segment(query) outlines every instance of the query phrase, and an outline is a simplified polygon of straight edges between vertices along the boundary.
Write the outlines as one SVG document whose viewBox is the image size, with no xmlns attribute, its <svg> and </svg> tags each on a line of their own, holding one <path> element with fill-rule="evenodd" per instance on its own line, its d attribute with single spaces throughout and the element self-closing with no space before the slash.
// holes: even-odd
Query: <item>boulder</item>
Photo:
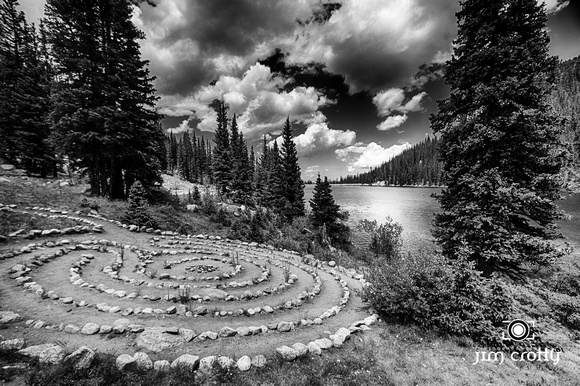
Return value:
<svg viewBox="0 0 580 386">
<path fill-rule="evenodd" d="M 80 334 L 91 335 L 98 333 L 100 329 L 100 327 L 98 324 L 92 323 L 88 323 L 84 325 L 80 332 L 82 333 Z"/>
<path fill-rule="evenodd" d="M 133 357 L 134 358 L 136 362 L 136 366 L 140 369 L 147 370 L 149 370 L 153 368 L 153 363 L 149 356 L 145 353 L 141 352 L 137 352 Z"/>
<path fill-rule="evenodd" d="M 74 334 L 79 333 L 81 330 L 81 328 L 77 326 L 72 324 L 69 324 L 65 326 L 64 331 L 65 333 Z"/>
<path fill-rule="evenodd" d="M 251 367 L 251 359 L 250 357 L 246 355 L 247 356 L 242 356 L 237 362 L 237 366 L 240 371 L 248 371 Z"/>
<path fill-rule="evenodd" d="M 8 340 L 0 342 L 0 350 L 7 350 L 5 351 L 14 350 L 19 350 L 23 348 L 25 344 L 25 343 L 24 339 L 10 339 L 12 340 Z"/>
<path fill-rule="evenodd" d="M 213 367 L 216 362 L 217 358 L 216 356 L 209 356 L 201 359 L 200 362 L 198 371 L 202 372 L 206 372 L 206 373 L 211 371 Z"/>
<path fill-rule="evenodd" d="M 296 350 L 287 346 L 283 346 L 276 348 L 276 351 L 279 356 L 283 359 L 287 361 L 291 361 L 295 359 L 298 355 L 296 351 Z"/>
<path fill-rule="evenodd" d="M 281 332 L 288 332 L 293 330 L 294 328 L 294 323 L 292 322 L 287 322 L 281 321 L 283 322 L 279 322 L 277 326 L 277 330 Z"/>
<path fill-rule="evenodd" d="M 217 289 L 213 288 L 208 288 L 210 289 L 204 289 L 200 290 L 200 294 L 202 297 L 205 296 L 209 296 L 210 298 L 214 298 L 222 300 L 225 300 L 228 295 L 228 293 L 222 290 Z"/>
<path fill-rule="evenodd" d="M 310 342 L 307 346 L 308 352 L 312 354 L 321 355 L 322 351 L 322 350 L 319 345 L 315 342 Z"/>
<path fill-rule="evenodd" d="M 108 325 L 101 325 L 99 330 L 99 334 L 107 334 L 111 332 L 112 330 L 112 326 Z"/>
<path fill-rule="evenodd" d="M 117 357 L 116 361 L 116 365 L 119 370 L 128 370 L 132 369 L 136 367 L 136 362 L 135 358 L 127 354 L 122 354 Z"/>
<path fill-rule="evenodd" d="M 153 367 L 155 371 L 166 371 L 170 369 L 170 362 L 166 360 L 159 360 L 154 362 Z"/>
<path fill-rule="evenodd" d="M 199 357 L 194 355 L 188 354 L 183 354 L 172 362 L 171 364 L 171 368 L 182 367 L 184 367 L 188 368 L 193 371 L 197 369 L 199 365 L 200 359 Z"/>
<path fill-rule="evenodd" d="M 49 364 L 57 364 L 61 363 L 64 358 L 66 353 L 64 348 L 55 344 L 48 343 L 50 344 L 44 344 L 33 346 L 28 347 L 24 349 L 19 350 L 18 353 L 22 355 L 38 359 L 39 362 Z"/>
<path fill-rule="evenodd" d="M 193 330 L 184 328 L 180 328 L 178 331 L 179 335 L 183 337 L 184 338 L 186 342 L 190 342 L 192 340 L 196 337 L 196 333 Z"/>
<path fill-rule="evenodd" d="M 72 363 L 75 369 L 79 370 L 88 369 L 91 365 L 96 356 L 95 352 L 86 346 L 82 346 L 71 354 L 65 357 L 64 361 L 68 363 Z"/>
<path fill-rule="evenodd" d="M 261 367 L 265 366 L 267 362 L 266 357 L 263 355 L 258 355 L 252 359 L 252 366 L 260 368 Z"/>
<path fill-rule="evenodd" d="M 302 343 L 298 343 L 300 342 L 293 344 L 292 347 L 296 352 L 298 357 L 306 355 L 308 353 L 308 349 L 307 346 Z"/>
<path fill-rule="evenodd" d="M 333 347 L 333 343 L 330 339 L 326 338 L 322 338 L 314 341 L 321 349 L 328 349 L 332 347 Z"/>
<path fill-rule="evenodd" d="M 234 329 L 230 327 L 224 326 L 226 327 L 221 328 L 219 332 L 219 336 L 222 337 L 229 337 L 233 336 L 237 334 L 237 331 Z"/>
<path fill-rule="evenodd" d="M 171 349 L 183 345 L 186 341 L 182 335 L 177 335 L 165 333 L 165 328 L 156 327 L 154 328 L 146 328 L 135 340 L 136 345 L 138 348 L 153 352 L 160 352 L 167 349 Z"/>
<path fill-rule="evenodd" d="M 13 322 L 17 322 L 22 320 L 22 318 L 19 314 L 9 311 L 0 311 L 0 325 Z"/>
<path fill-rule="evenodd" d="M 236 363 L 233 359 L 225 356 L 219 356 L 217 360 L 218 364 L 224 369 L 229 369 L 233 367 Z"/>
</svg>

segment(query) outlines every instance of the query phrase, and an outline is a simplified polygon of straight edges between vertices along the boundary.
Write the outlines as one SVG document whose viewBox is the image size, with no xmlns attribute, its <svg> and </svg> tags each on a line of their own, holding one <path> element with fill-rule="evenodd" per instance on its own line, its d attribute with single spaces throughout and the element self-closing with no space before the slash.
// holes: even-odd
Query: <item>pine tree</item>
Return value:
<svg viewBox="0 0 580 386">
<path fill-rule="evenodd" d="M 340 221 L 346 219 L 346 215 L 340 212 L 340 206 L 335 201 L 332 195 L 332 188 L 326 176 L 322 182 L 319 173 L 318 175 L 313 192 L 313 198 L 309 201 L 312 211 L 310 214 L 309 219 L 313 226 L 319 228 L 324 227 L 331 241 L 336 245 L 344 249 L 348 249 L 350 242 L 350 228 Z"/>
<path fill-rule="evenodd" d="M 266 193 L 266 206 L 275 210 L 279 213 L 282 213 L 290 205 L 286 199 L 284 189 L 285 188 L 282 162 L 278 146 L 276 141 L 274 141 L 273 148 L 268 151 L 267 170 Z"/>
<path fill-rule="evenodd" d="M 251 182 L 249 172 L 247 149 L 247 145 L 244 140 L 243 135 L 238 129 L 235 113 L 231 121 L 231 135 L 230 144 L 232 165 L 231 166 L 231 188 L 234 202 L 247 204 L 251 195 Z"/>
<path fill-rule="evenodd" d="M 216 101 L 215 107 L 217 114 L 217 127 L 214 140 L 215 145 L 213 153 L 213 173 L 214 181 L 217 187 L 219 194 L 225 195 L 229 192 L 231 180 L 231 159 L 230 138 L 228 129 L 227 106 L 223 101 Z"/>
<path fill-rule="evenodd" d="M 436 216 L 434 234 L 445 255 L 453 259 L 464 258 L 475 261 L 477 269 L 488 275 L 499 270 L 514 275 L 528 263 L 543 267 L 561 254 L 547 241 L 556 237 L 555 224 L 562 216 L 555 203 L 560 197 L 560 181 L 558 175 L 564 158 L 558 139 L 558 129 L 547 102 L 554 79 L 556 59 L 549 56 L 545 8 L 534 0 L 466 0 L 457 16 L 459 29 L 453 57 L 447 64 L 445 78 L 451 89 L 450 97 L 439 102 L 439 112 L 431 118 L 433 131 L 441 134 L 440 156 L 443 162 L 444 178 L 448 186 L 438 198 L 443 211 Z"/>
<path fill-rule="evenodd" d="M 130 0 L 104 0 L 97 2 L 81 2 L 74 0 L 48 0 L 46 6 L 48 37 L 51 45 L 55 76 L 53 95 L 54 109 L 52 115 L 53 140 L 59 151 L 73 161 L 80 160 L 80 166 L 86 167 L 93 194 L 117 198 L 125 198 L 134 181 L 139 180 L 147 190 L 160 181 L 160 159 L 164 150 L 163 133 L 158 123 L 160 118 L 153 108 L 156 100 L 146 61 L 141 60 L 138 40 L 143 39 L 144 35 L 132 22 L 133 9 Z"/>
<path fill-rule="evenodd" d="M 336 204 L 332 195 L 331 187 L 326 176 L 323 182 L 319 173 L 313 191 L 313 197 L 309 201 L 312 211 L 310 215 L 310 220 L 315 227 L 319 227 L 325 224 L 328 226 L 334 223 L 340 218 L 339 211 L 340 206 Z"/>
<path fill-rule="evenodd" d="M 149 212 L 148 207 L 147 192 L 139 181 L 135 181 L 129 190 L 128 201 L 129 207 L 124 217 L 127 222 L 133 225 L 150 227 L 154 228 L 158 227 L 154 219 Z"/>
<path fill-rule="evenodd" d="M 43 25 L 38 35 L 33 25 L 27 24 L 24 13 L 17 10 L 19 3 L 15 0 L 3 0 L 0 4 L 0 138 L 0 156 L 32 173 L 38 173 L 43 177 L 49 173 L 56 174 L 56 161 L 53 148 L 49 140 L 50 128 L 48 116 L 51 109 L 50 96 L 51 75 L 49 61 L 46 51 L 46 42 Z"/>
<path fill-rule="evenodd" d="M 281 153 L 281 166 L 283 177 L 283 193 L 285 198 L 289 205 L 284 209 L 284 213 L 288 221 L 300 216 L 305 215 L 304 196 L 304 184 L 301 178 L 301 173 L 298 159 L 296 146 L 292 139 L 292 129 L 290 123 L 289 116 L 285 124 L 282 135 L 283 139 Z"/>
</svg>

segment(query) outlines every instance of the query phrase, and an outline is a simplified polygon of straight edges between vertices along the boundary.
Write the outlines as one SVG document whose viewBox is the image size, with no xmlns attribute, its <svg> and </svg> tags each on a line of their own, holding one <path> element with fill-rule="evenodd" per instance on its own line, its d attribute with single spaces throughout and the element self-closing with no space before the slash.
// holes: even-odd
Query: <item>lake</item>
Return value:
<svg viewBox="0 0 580 386">
<path fill-rule="evenodd" d="M 337 185 L 332 185 L 333 196 L 337 204 L 350 213 L 349 224 L 354 225 L 363 219 L 375 220 L 379 223 L 384 222 L 387 215 L 403 226 L 403 241 L 407 249 L 426 248 L 432 246 L 431 242 L 432 238 L 430 231 L 434 213 L 439 210 L 439 203 L 430 195 L 440 192 L 441 188 L 415 187 L 392 187 Z M 560 226 L 563 233 L 571 243 L 580 246 L 580 194 L 565 199 L 559 203 L 560 207 L 571 216 L 571 220 L 561 222 Z M 305 185 L 305 196 L 307 208 L 310 208 L 308 202 L 312 197 L 314 185 Z"/>
</svg>

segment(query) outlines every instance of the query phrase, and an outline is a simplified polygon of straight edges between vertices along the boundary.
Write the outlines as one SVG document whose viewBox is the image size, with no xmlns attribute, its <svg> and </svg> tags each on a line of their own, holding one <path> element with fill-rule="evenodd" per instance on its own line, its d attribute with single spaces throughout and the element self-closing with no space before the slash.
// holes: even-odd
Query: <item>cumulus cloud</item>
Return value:
<svg viewBox="0 0 580 386">
<path fill-rule="evenodd" d="M 166 129 L 166 132 L 176 134 L 191 130 L 190 126 L 189 125 L 189 120 L 187 119 L 185 120 L 183 120 L 181 124 L 177 127 L 173 128 L 170 128 Z"/>
<path fill-rule="evenodd" d="M 546 7 L 548 14 L 552 13 L 556 13 L 560 11 L 569 5 L 570 1 L 568 0 L 565 1 L 561 0 L 545 0 Z M 538 3 L 540 3 L 544 2 L 544 0 L 539 0 Z"/>
<path fill-rule="evenodd" d="M 167 104 L 159 111 L 167 115 L 181 115 L 185 112 L 199 121 L 198 128 L 203 131 L 214 131 L 217 125 L 215 111 L 209 106 L 214 99 L 223 99 L 229 106 L 229 114 L 237 114 L 237 121 L 240 129 L 248 139 L 260 137 L 264 133 L 271 132 L 275 133 L 280 132 L 284 124 L 285 119 L 289 116 L 293 122 L 299 122 L 308 124 L 325 122 L 325 116 L 320 117 L 319 109 L 324 106 L 333 103 L 313 87 L 296 87 L 289 91 L 280 91 L 289 81 L 272 73 L 269 68 L 258 63 L 253 65 L 240 77 L 223 75 L 211 85 L 202 87 L 189 98 L 161 98 L 159 105 Z M 317 138 L 321 138 L 322 134 L 318 133 Z"/>
<path fill-rule="evenodd" d="M 392 147 L 385 148 L 374 142 L 367 144 L 358 143 L 344 148 L 335 150 L 338 159 L 348 163 L 349 171 L 350 173 L 352 168 L 369 168 L 378 166 L 394 157 L 412 146 L 408 142 L 391 146 Z"/>
<path fill-rule="evenodd" d="M 390 116 L 385 120 L 378 125 L 377 126 L 377 127 L 379 131 L 387 131 L 400 126 L 408 119 L 408 115 L 396 115 L 394 116 Z"/>
<path fill-rule="evenodd" d="M 405 99 L 405 91 L 400 88 L 390 88 L 390 89 L 377 93 L 373 98 L 373 103 L 377 108 L 379 116 L 385 117 L 396 111 L 403 113 L 418 111 L 422 110 L 421 101 L 427 94 L 426 92 L 422 92 L 414 96 L 405 103 L 403 103 Z"/>
<path fill-rule="evenodd" d="M 311 155 L 321 151 L 339 146 L 349 146 L 355 143 L 356 137 L 356 132 L 349 130 L 346 131 L 333 129 L 329 127 L 325 117 L 322 113 L 318 112 L 313 118 L 307 127 L 305 132 L 293 138 L 293 140 L 296 145 L 299 155 Z M 280 136 L 275 139 L 280 147 L 282 143 L 282 137 Z"/>
<path fill-rule="evenodd" d="M 316 123 L 307 127 L 305 133 L 301 134 L 294 138 L 294 142 L 296 143 L 298 152 L 302 154 L 309 154 L 317 150 L 326 149 L 342 145 L 343 146 L 353 145 L 356 139 L 356 132 L 349 130 L 343 131 L 329 128 L 327 122 L 322 123 Z"/>
<path fill-rule="evenodd" d="M 308 166 L 304 171 L 304 175 L 308 177 L 309 178 L 315 177 L 319 172 L 320 168 L 320 165 L 310 165 L 312 166 Z"/>
</svg>

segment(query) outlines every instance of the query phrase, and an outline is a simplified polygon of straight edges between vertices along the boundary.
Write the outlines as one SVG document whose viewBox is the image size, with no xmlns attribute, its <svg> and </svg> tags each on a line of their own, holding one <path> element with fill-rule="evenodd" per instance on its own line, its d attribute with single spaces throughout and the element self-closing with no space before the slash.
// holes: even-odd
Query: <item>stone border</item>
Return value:
<svg viewBox="0 0 580 386">
<path fill-rule="evenodd" d="M 183 355 L 174 360 L 170 365 L 168 361 L 158 361 L 153 364 L 149 365 L 151 361 L 145 353 L 137 353 L 132 357 L 126 354 L 120 355 L 117 359 L 117 366 L 122 369 L 126 369 L 131 368 L 131 363 L 136 363 L 137 366 L 143 368 L 154 368 L 157 370 L 163 370 L 169 367 L 176 367 L 181 365 L 188 366 L 193 370 L 198 368 L 202 371 L 207 368 L 211 368 L 211 366 L 216 360 L 223 368 L 233 368 L 235 362 L 238 369 L 242 371 L 250 370 L 251 366 L 260 367 L 266 364 L 266 358 L 262 356 L 257 356 L 253 360 L 246 356 L 242 356 L 236 363 L 233 359 L 226 357 L 207 357 L 200 360 L 199 357 L 188 354 Z M 342 328 L 328 338 L 318 339 L 305 345 L 301 343 L 296 343 L 291 347 L 285 346 L 277 347 L 276 352 L 285 360 L 292 360 L 307 353 L 320 354 L 323 349 L 327 349 L 331 347 L 341 347 L 343 343 L 352 333 L 365 330 L 377 320 L 377 315 L 373 314 L 363 320 L 352 323 L 348 329 Z M 343 308 L 348 301 L 350 294 L 347 284 L 333 269 L 329 272 L 325 269 L 323 270 L 332 275 L 341 285 L 343 289 L 343 294 L 339 306 L 332 307 L 319 316 L 320 323 L 316 319 L 312 324 L 321 324 L 321 319 L 333 316 Z M 231 330 L 239 332 L 228 327 L 223 327 L 218 335 L 218 333 L 207 331 L 197 336 L 193 337 L 194 333 L 187 335 L 192 340 L 216 339 L 219 335 L 223 336 L 232 336 Z M 96 330 L 95 324 L 87 323 L 82 329 L 72 325 L 63 326 L 61 323 L 58 328 L 70 333 L 85 333 Z M 38 248 L 35 244 L 30 244 L 13 253 L 2 255 L 3 258 L 10 258 L 18 255 L 22 253 L 28 253 Z M 282 332 L 291 331 L 297 326 L 292 322 L 279 322 L 275 329 Z M 338 266 L 339 271 L 357 279 L 364 285 L 366 284 L 363 277 L 355 272 L 347 270 L 344 267 Z M 88 249 L 93 249 L 84 244 L 97 244 L 96 240 L 92 242 L 84 242 L 69 249 L 74 251 L 78 246 L 80 250 Z M 319 269 L 322 268 L 321 262 L 314 259 L 306 263 Z M 186 334 L 185 329 L 170 328 L 165 329 L 169 332 L 173 333 Z M 247 328 L 251 334 L 264 332 L 264 326 L 256 328 Z M 76 263 L 81 266 L 91 260 L 88 256 L 82 256 L 83 259 Z M 31 355 L 31 347 L 18 351 L 25 355 Z M 140 331 L 139 325 L 132 325 L 131 331 Z M 283 250 L 282 252 L 286 252 L 296 256 L 296 252 Z M 24 266 L 24 273 L 30 272 L 30 268 Z M 274 247 L 268 246 L 266 248 L 273 252 Z M 54 243 L 46 243 L 52 247 L 58 245 Z M 299 325 L 309 325 L 307 320 L 305 324 L 300 321 Z M 126 224 L 117 223 L 126 228 Z M 103 326 L 98 326 L 100 333 Z M 109 329 L 105 325 L 104 332 Z M 61 360 L 64 360 L 64 352 L 63 354 Z M 285 258 L 277 256 L 281 260 Z M 125 325 L 119 322 L 119 326 Z M 65 244 L 70 243 L 67 239 Z M 246 243 L 249 247 L 251 243 Z M 76 353 L 72 353 L 68 358 Z M 273 329 L 268 326 L 267 329 Z M 250 247 L 258 246 L 257 244 Z M 120 326 L 117 331 L 121 330 Z M 137 227 L 137 231 L 141 230 Z M 170 232 L 173 237 L 175 235 Z M 53 326 L 45 326 L 48 328 Z M 29 282 L 22 285 L 31 283 Z"/>
<path fill-rule="evenodd" d="M 68 215 L 68 211 L 58 211 L 51 209 L 36 207 L 33 208 L 27 207 L 22 210 L 16 210 L 17 205 L 4 206 L 0 203 L 0 211 L 15 212 L 52 219 L 59 219 L 57 218 L 67 219 L 79 223 L 84 223 L 88 225 L 79 225 L 72 227 L 44 229 L 36 229 L 32 230 L 27 233 L 22 229 L 16 231 L 4 236 L 0 235 L 0 241 L 8 242 L 12 239 L 16 239 L 20 238 L 27 239 L 33 239 L 38 237 L 55 236 L 59 235 L 78 234 L 91 233 L 89 232 L 99 233 L 103 233 L 102 225 L 96 223 L 92 221 L 85 219 Z M 42 210 L 47 211 L 53 214 L 37 213 Z"/>
</svg>

